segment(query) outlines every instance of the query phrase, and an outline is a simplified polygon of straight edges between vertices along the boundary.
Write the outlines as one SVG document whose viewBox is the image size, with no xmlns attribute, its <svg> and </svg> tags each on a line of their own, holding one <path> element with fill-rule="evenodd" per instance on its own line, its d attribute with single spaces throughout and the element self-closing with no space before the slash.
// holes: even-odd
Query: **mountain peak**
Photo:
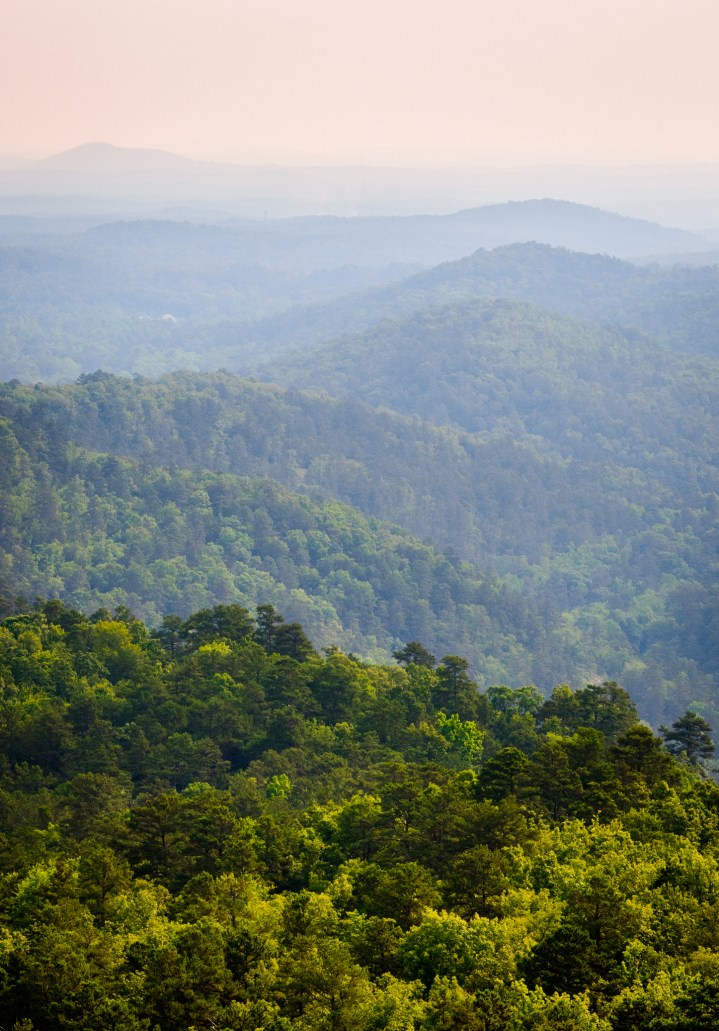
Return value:
<svg viewBox="0 0 719 1031">
<path fill-rule="evenodd" d="M 195 164 L 192 160 L 164 150 L 120 147 L 104 141 L 93 141 L 66 150 L 38 162 L 38 167 L 57 170 L 91 172 L 118 172 L 162 168 L 171 169 Z"/>
</svg>

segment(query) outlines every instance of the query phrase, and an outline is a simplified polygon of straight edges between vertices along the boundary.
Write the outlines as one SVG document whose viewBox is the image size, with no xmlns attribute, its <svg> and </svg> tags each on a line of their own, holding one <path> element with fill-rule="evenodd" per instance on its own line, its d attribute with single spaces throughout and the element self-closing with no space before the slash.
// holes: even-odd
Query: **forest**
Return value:
<svg viewBox="0 0 719 1031">
<path fill-rule="evenodd" d="M 566 202 L 528 200 L 439 216 L 190 220 L 0 217 L 0 1029 L 26 1031 L 713 1031 L 719 1024 L 719 801 L 711 726 L 719 726 L 719 372 L 717 267 L 690 256 L 701 237 Z"/>
<path fill-rule="evenodd" d="M 433 651 L 463 653 L 479 683 L 537 684 L 545 692 L 564 680 L 578 687 L 588 678 L 614 678 L 631 692 L 643 717 L 657 727 L 690 706 L 716 722 L 717 619 L 717 423 L 719 383 L 711 359 L 685 356 L 515 302 L 474 302 L 392 323 L 361 338 L 350 338 L 306 356 L 302 366 L 276 366 L 276 377 L 326 385 L 338 398 L 250 382 L 228 375 L 168 375 L 157 382 L 95 374 L 70 387 L 0 387 L 0 416 L 4 416 L 2 575 L 7 592 L 28 597 L 58 595 L 85 611 L 121 603 L 151 622 L 215 603 L 272 603 L 306 626 L 315 641 L 386 661 L 403 639 L 423 639 Z M 392 403 L 406 414 L 372 406 Z"/>
<path fill-rule="evenodd" d="M 627 693 L 612 682 L 555 688 L 547 698 L 532 687 L 477 689 L 459 655 L 434 656 L 417 640 L 397 648 L 392 666 L 368 663 L 332 647 L 318 652 L 298 623 L 287 623 L 273 606 L 216 605 L 148 628 L 126 608 L 84 614 L 54 599 L 25 609 L 7 604 L 0 628 L 0 683 L 2 687 L 0 798 L 0 1022 L 19 1031 L 113 1027 L 126 1031 L 357 1029 L 512 1031 L 685 1031 L 716 1026 L 719 1015 L 719 790 L 707 774 L 714 748 L 708 723 L 690 710 L 657 736 L 642 723 Z"/>
</svg>

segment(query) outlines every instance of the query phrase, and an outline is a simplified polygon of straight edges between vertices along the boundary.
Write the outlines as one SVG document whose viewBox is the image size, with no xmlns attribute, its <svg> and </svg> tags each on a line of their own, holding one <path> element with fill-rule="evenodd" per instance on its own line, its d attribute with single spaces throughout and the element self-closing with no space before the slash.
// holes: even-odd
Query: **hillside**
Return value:
<svg viewBox="0 0 719 1031">
<path fill-rule="evenodd" d="M 679 266 L 662 269 L 635 265 L 602 255 L 583 254 L 539 244 L 516 244 L 489 251 L 481 250 L 455 262 L 446 262 L 395 284 L 372 289 L 355 297 L 292 308 L 259 321 L 252 329 L 253 338 L 273 349 L 304 349 L 346 333 L 363 331 L 387 318 L 398 318 L 423 309 L 479 298 L 519 300 L 602 324 L 645 333 L 659 342 L 682 352 L 719 356 L 719 306 L 719 270 L 714 266 L 694 268 Z"/>
<path fill-rule="evenodd" d="M 608 620 L 624 627 L 653 624 L 646 611 L 671 603 L 690 620 L 674 639 L 709 641 L 716 622 L 716 600 L 711 578 L 716 575 L 717 414 L 719 410 L 717 366 L 708 359 L 684 359 L 644 339 L 594 327 L 511 302 L 476 302 L 423 313 L 383 325 L 359 337 L 346 338 L 291 363 L 272 365 L 270 376 L 296 386 L 312 386 L 494 439 L 506 435 L 567 466 L 579 479 L 576 490 L 565 490 L 566 511 L 582 522 L 588 507 L 606 508 L 612 525 L 603 536 L 588 532 L 580 545 L 558 546 L 526 564 L 498 562 L 498 568 L 521 577 L 524 588 L 563 583 L 572 598 L 577 584 L 587 591 L 575 617 L 586 633 L 605 635 Z M 547 492 L 527 490 L 519 503 L 522 512 L 543 504 Z M 637 534 L 630 526 L 639 512 L 654 528 Z M 707 673 L 717 667 L 712 648 L 701 660 Z M 651 650 L 645 637 L 635 657 L 641 662 Z M 521 553 L 522 531 L 517 527 L 517 554 Z M 634 675 L 627 666 L 621 675 L 625 682 Z M 657 643 L 666 639 L 656 623 Z M 511 463 L 505 477 L 513 479 Z M 590 607 L 600 601 L 605 610 Z"/>
<path fill-rule="evenodd" d="M 706 358 L 685 359 L 639 335 L 599 327 L 518 302 L 478 300 L 437 308 L 383 323 L 364 334 L 344 337 L 302 355 L 266 366 L 265 378 L 296 387 L 321 389 L 337 396 L 345 396 L 472 432 L 491 432 L 500 423 L 518 438 L 525 434 L 541 440 L 561 454 L 587 460 L 600 456 L 609 440 L 629 459 L 650 466 L 674 461 L 679 475 L 684 456 L 665 456 L 652 447 L 656 434 L 640 424 L 647 417 L 680 424 L 680 412 L 688 422 L 681 432 L 701 463 L 713 460 L 704 435 L 714 429 L 717 364 Z M 623 423 L 629 417 L 645 431 L 627 436 Z M 632 396 L 632 415 L 627 414 L 627 394 Z"/>
<path fill-rule="evenodd" d="M 509 591 L 501 604 L 508 613 L 517 604 L 518 627 L 506 631 L 526 642 L 519 629 L 525 604 L 545 621 L 555 654 L 547 654 L 541 633 L 531 644 L 533 678 L 544 686 L 557 677 L 610 676 L 630 688 L 644 715 L 657 723 L 673 718 L 682 705 L 714 706 L 716 598 L 716 464 L 716 371 L 710 363 L 684 359 L 638 341 L 633 357 L 621 357 L 622 339 L 587 330 L 571 363 L 556 357 L 568 341 L 548 331 L 574 333 L 576 325 L 544 316 L 533 324 L 537 336 L 506 338 L 506 375 L 527 386 L 527 395 L 502 386 L 499 344 L 492 342 L 493 383 L 505 413 L 476 436 L 387 411 L 375 411 L 354 400 L 319 397 L 241 381 L 227 375 L 166 377 L 156 383 L 94 376 L 71 388 L 4 388 L 0 408 L 36 460 L 45 455 L 53 440 L 70 441 L 74 447 L 132 457 L 141 468 L 189 469 L 205 479 L 210 473 L 269 478 L 319 499 L 338 499 L 368 516 L 386 518 L 483 569 L 492 568 Z M 361 550 L 351 576 L 370 582 L 377 599 L 383 596 L 367 552 Z M 208 588 L 206 572 L 182 570 L 183 591 L 199 581 L 202 603 L 224 599 Z M 315 636 L 324 631 L 284 593 L 271 595 L 280 608 L 307 622 Z M 402 374 L 407 400 L 426 410 L 407 371 Z M 158 595 L 151 611 L 158 615 L 177 604 L 177 595 Z M 539 396 L 532 361 L 555 371 L 542 379 L 546 396 Z M 453 384 L 466 381 L 454 373 L 436 389 L 451 401 Z M 533 311 L 519 307 L 514 318 L 526 334 Z M 258 547 L 253 561 L 276 576 L 275 567 Z M 390 635 L 400 633 L 381 609 L 378 620 Z M 346 538 L 336 552 L 351 556 L 354 545 Z M 362 632 L 380 635 L 377 623 L 364 622 Z M 348 602 L 339 621 L 345 625 L 352 607 Z M 325 596 L 337 604 L 336 584 Z M 355 585 L 347 598 L 359 598 L 362 589 Z M 144 481 L 134 479 L 138 492 L 145 497 Z M 442 636 L 444 649 L 461 650 Z M 412 636 L 423 639 L 415 621 Z"/>
<path fill-rule="evenodd" d="M 537 244 L 518 244 L 488 252 L 481 251 L 457 262 L 445 264 L 417 275 L 406 282 L 382 291 L 391 309 L 394 297 L 402 308 L 389 314 L 482 296 L 521 300 L 598 323 L 646 333 L 658 342 L 680 351 L 719 356 L 719 336 L 716 326 L 719 315 L 719 268 L 708 260 L 694 269 L 681 264 L 665 268 L 633 264 L 597 254 L 589 255 Z"/>
<path fill-rule="evenodd" d="M 318 645 L 334 645 L 385 658 L 404 641 L 421 639 L 442 654 L 463 648 L 482 683 L 539 680 L 549 688 L 556 674 L 542 663 L 560 661 L 561 646 L 550 647 L 553 619 L 490 576 L 453 557 L 445 556 L 393 525 L 372 519 L 336 501 L 317 502 L 286 490 L 276 482 L 227 474 L 183 471 L 78 448 L 53 420 L 36 411 L 32 422 L 3 420 L 0 578 L 6 594 L 60 597 L 83 610 L 124 605 L 156 623 L 168 612 L 186 616 L 191 609 L 219 603 L 274 604 L 290 619 L 303 621 Z"/>
<path fill-rule="evenodd" d="M 685 352 L 717 354 L 717 268 L 645 267 L 602 255 L 577 252 L 538 243 L 516 243 L 477 252 L 477 245 L 495 246 L 497 225 L 488 238 L 483 226 L 486 210 L 451 216 L 387 220 L 298 219 L 239 223 L 232 227 L 185 222 L 137 220 L 89 226 L 80 220 L 48 220 L 43 231 L 27 220 L 0 220 L 0 332 L 3 338 L 0 375 L 7 379 L 66 381 L 101 368 L 117 373 L 154 375 L 182 368 L 211 371 L 221 367 L 245 373 L 274 355 L 310 348 L 345 333 L 365 331 L 385 318 L 396 318 L 430 307 L 481 297 L 523 300 L 572 315 L 649 334 L 660 342 Z M 525 236 L 532 236 L 532 218 L 525 224 Z"/>
<path fill-rule="evenodd" d="M 662 269 L 638 265 L 597 254 L 587 254 L 531 243 L 499 247 L 491 251 L 480 250 L 455 262 L 446 262 L 397 282 L 336 300 L 296 306 L 261 319 L 251 327 L 236 327 L 237 352 L 227 355 L 227 368 L 246 370 L 248 333 L 255 344 L 261 342 L 269 352 L 305 350 L 344 334 L 363 332 L 387 318 L 398 318 L 432 307 L 482 298 L 519 300 L 598 323 L 647 334 L 658 342 L 682 352 L 719 356 L 719 271 L 715 265 L 693 268 L 680 265 Z M 230 328 L 224 326 L 215 343 L 230 341 Z"/>
</svg>

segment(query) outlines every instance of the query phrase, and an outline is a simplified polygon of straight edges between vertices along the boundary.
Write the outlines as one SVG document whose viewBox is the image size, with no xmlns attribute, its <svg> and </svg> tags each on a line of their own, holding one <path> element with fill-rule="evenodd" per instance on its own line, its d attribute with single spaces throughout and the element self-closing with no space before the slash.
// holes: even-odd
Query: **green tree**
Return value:
<svg viewBox="0 0 719 1031">
<path fill-rule="evenodd" d="M 675 773 L 671 757 L 660 738 L 656 737 L 647 726 L 636 724 L 619 737 L 616 743 L 610 750 L 611 756 L 620 777 L 624 781 L 633 775 L 642 778 L 650 790 L 663 780 L 672 780 Z"/>
<path fill-rule="evenodd" d="M 78 885 L 80 898 L 85 902 L 100 926 L 104 926 L 107 917 L 109 900 L 114 896 L 119 895 L 129 887 L 131 880 L 131 870 L 126 860 L 119 859 L 112 849 L 97 841 L 89 840 L 82 844 L 80 851 L 80 859 L 78 875 Z"/>
<path fill-rule="evenodd" d="M 154 634 L 173 660 L 179 652 L 183 629 L 183 621 L 180 616 L 170 614 L 164 616 L 160 625 Z"/>
<path fill-rule="evenodd" d="M 667 748 L 673 753 L 684 757 L 690 765 L 701 768 L 711 759 L 717 749 L 710 735 L 712 730 L 710 724 L 695 712 L 688 710 L 685 714 L 673 723 L 670 729 L 664 727 L 660 728 Z"/>
<path fill-rule="evenodd" d="M 436 658 L 420 643 L 416 641 L 411 641 L 402 648 L 392 652 L 393 656 L 399 664 L 422 666 L 431 669 L 436 665 Z"/>
<path fill-rule="evenodd" d="M 254 628 L 250 613 L 240 605 L 232 604 L 230 605 L 217 605 L 210 609 L 203 609 L 196 612 L 185 621 L 182 627 L 182 636 L 192 650 L 219 638 L 238 643 L 253 633 Z"/>
<path fill-rule="evenodd" d="M 469 663 L 459 656 L 445 655 L 436 670 L 437 676 L 436 686 L 433 692 L 433 700 L 436 708 L 444 710 L 448 714 L 457 714 L 464 720 L 476 719 L 479 711 L 479 697 L 476 685 L 468 675 Z"/>
<path fill-rule="evenodd" d="M 484 796 L 496 802 L 510 795 L 516 795 L 523 782 L 522 778 L 529 764 L 529 758 L 516 747 L 508 747 L 501 750 L 484 764 L 480 772 L 478 782 L 478 790 Z"/>
<path fill-rule="evenodd" d="M 467 920 L 476 914 L 483 916 L 495 916 L 498 912 L 500 896 L 509 888 L 510 883 L 506 875 L 506 861 L 500 851 L 489 849 L 486 845 L 480 844 L 454 857 L 445 877 L 444 884 L 446 897 L 453 907 Z"/>
</svg>

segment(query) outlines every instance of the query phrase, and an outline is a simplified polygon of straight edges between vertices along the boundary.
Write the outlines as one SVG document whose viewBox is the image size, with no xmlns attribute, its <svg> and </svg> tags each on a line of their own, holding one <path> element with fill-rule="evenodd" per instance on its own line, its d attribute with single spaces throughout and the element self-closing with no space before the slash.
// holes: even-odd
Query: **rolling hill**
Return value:
<svg viewBox="0 0 719 1031">
<path fill-rule="evenodd" d="M 477 434 L 366 406 L 356 399 L 324 397 L 242 381 L 228 375 L 164 377 L 160 382 L 134 381 L 98 374 L 73 387 L 2 389 L 0 409 L 30 455 L 65 475 L 74 448 L 134 462 L 130 491 L 147 500 L 158 487 L 145 485 L 138 471 L 163 469 L 173 482 L 184 468 L 212 498 L 216 477 L 267 477 L 322 504 L 342 501 L 372 520 L 388 519 L 446 551 L 451 563 L 469 559 L 502 589 L 504 616 L 522 625 L 527 604 L 547 630 L 531 639 L 532 677 L 544 686 L 555 677 L 611 676 L 630 688 L 648 719 L 665 722 L 682 703 L 714 708 L 716 577 L 716 369 L 712 363 L 659 352 L 661 364 L 641 339 L 631 355 L 619 358 L 628 341 L 585 327 L 579 339 L 575 322 L 514 305 L 514 323 L 504 310 L 505 341 L 488 346 L 495 370 L 484 378 L 484 390 L 498 396 L 480 412 L 486 426 Z M 272 561 L 255 547 L 253 562 L 277 579 L 271 601 L 318 632 L 306 608 L 298 612 L 272 562 L 284 562 L 297 578 L 295 554 L 276 542 Z M 470 396 L 473 380 L 455 371 L 470 360 L 458 344 L 433 379 L 445 403 L 459 403 L 458 386 Z M 439 418 L 437 409 L 422 400 L 406 362 L 395 400 Z M 195 604 L 213 600 L 206 573 L 183 568 L 179 581 Z M 133 604 L 152 614 L 162 612 L 176 595 L 150 593 L 144 602 L 134 586 Z M 338 575 L 330 561 L 319 580 L 302 580 L 304 591 L 324 597 L 327 576 L 336 596 Z M 374 584 L 368 556 L 360 547 L 350 578 Z M 72 555 L 54 583 L 59 591 L 71 589 Z M 153 515 L 150 500 L 144 509 L 127 513 L 129 524 Z M 234 574 L 220 571 L 215 582 L 220 591 L 228 591 Z M 489 312 L 480 308 L 472 314 L 475 337 Z M 430 607 L 439 620 L 447 607 L 436 592 Z M 353 555 L 352 534 L 331 554 Z M 215 522 L 210 542 L 221 546 L 223 525 Z M 276 533 L 293 538 L 301 527 L 291 523 Z M 561 360 L 561 352 L 574 340 L 576 355 Z M 468 653 L 467 636 L 446 612 Z M 403 623 L 422 637 L 425 624 Z M 521 385 L 513 397 L 503 380 Z M 535 371 L 539 362 L 547 369 L 541 382 Z M 112 564 L 123 585 L 127 571 Z M 346 596 L 357 601 L 356 584 Z M 395 622 L 384 633 L 399 633 Z"/>
<path fill-rule="evenodd" d="M 717 356 L 719 352 L 719 269 L 714 265 L 694 267 L 679 265 L 666 268 L 639 265 L 604 255 L 582 253 L 535 243 L 519 243 L 476 252 L 457 261 L 445 262 L 400 281 L 337 299 L 297 306 L 269 315 L 250 326 L 235 327 L 237 354 L 228 356 L 227 367 L 243 371 L 247 366 L 245 347 L 249 339 L 273 352 L 304 350 L 344 334 L 363 332 L 386 318 L 398 318 L 425 309 L 478 298 L 518 300 L 606 325 L 647 334 L 659 342 L 680 351 Z M 232 327 L 224 326 L 216 339 L 226 343 L 231 339 Z"/>
<path fill-rule="evenodd" d="M 0 376 L 6 379 L 67 381 L 100 368 L 117 373 L 149 375 L 185 368 L 208 372 L 220 368 L 246 373 L 271 356 L 311 347 L 342 334 L 367 329 L 382 319 L 477 296 L 525 300 L 574 315 L 645 332 L 680 350 L 717 354 L 717 272 L 715 268 L 641 268 L 606 256 L 572 252 L 535 243 L 514 243 L 489 251 L 476 249 L 516 235 L 583 244 L 575 234 L 598 231 L 627 239 L 636 230 L 630 220 L 574 205 L 540 202 L 521 206 L 524 216 L 506 205 L 447 216 L 385 219 L 297 219 L 238 223 L 232 227 L 185 222 L 137 220 L 86 226 L 79 220 L 49 220 L 44 234 L 24 220 L 0 223 Z M 171 328 L 160 321 L 164 315 L 173 315 Z M 642 233 L 658 229 L 640 223 Z"/>
</svg>

